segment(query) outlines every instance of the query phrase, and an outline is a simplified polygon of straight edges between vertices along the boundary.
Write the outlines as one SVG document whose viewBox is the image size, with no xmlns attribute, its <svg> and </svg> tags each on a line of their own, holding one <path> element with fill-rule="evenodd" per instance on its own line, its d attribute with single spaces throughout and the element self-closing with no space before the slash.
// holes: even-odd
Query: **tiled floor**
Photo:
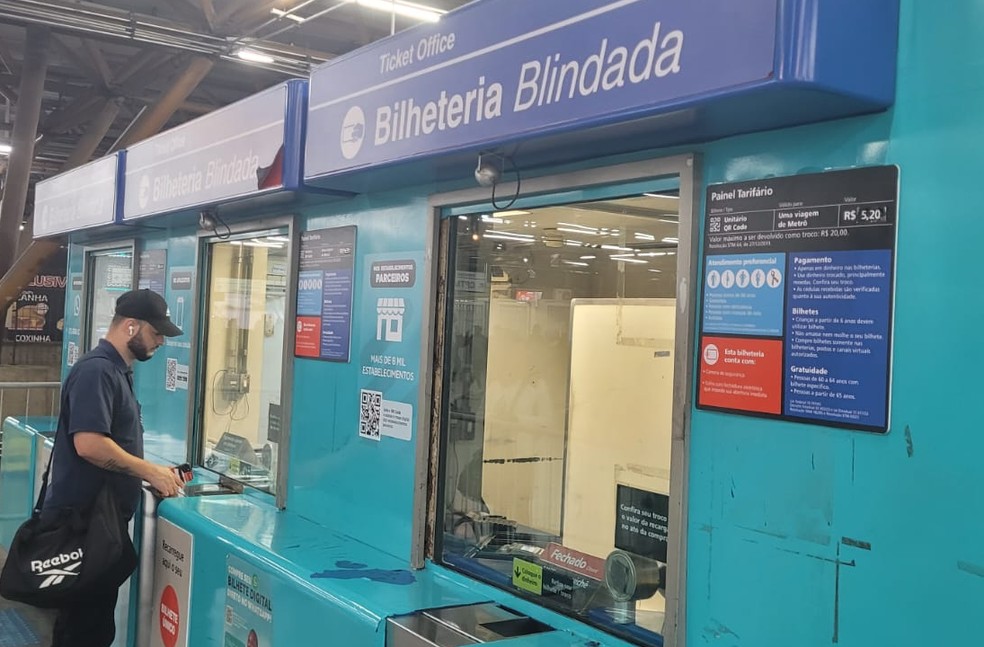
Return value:
<svg viewBox="0 0 984 647">
<path fill-rule="evenodd" d="M 54 617 L 53 612 L 34 608 L 20 603 L 12 602 L 0 597 L 0 647 L 48 647 L 51 643 L 51 629 Z M 6 553 L 0 548 L 0 567 L 6 559 Z"/>
</svg>

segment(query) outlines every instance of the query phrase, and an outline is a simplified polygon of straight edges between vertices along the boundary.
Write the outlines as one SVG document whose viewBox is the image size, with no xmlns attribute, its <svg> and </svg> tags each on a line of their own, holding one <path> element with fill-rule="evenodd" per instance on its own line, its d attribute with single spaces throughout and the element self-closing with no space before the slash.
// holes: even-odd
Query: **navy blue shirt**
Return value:
<svg viewBox="0 0 984 647">
<path fill-rule="evenodd" d="M 132 517 L 139 502 L 141 482 L 139 478 L 99 468 L 78 455 L 72 436 L 78 432 L 95 432 L 108 436 L 129 454 L 143 458 L 143 430 L 139 407 L 133 391 L 131 370 L 111 343 L 103 339 L 97 346 L 78 360 L 69 373 L 62 388 L 60 413 L 54 445 L 50 481 L 43 508 L 46 516 L 64 507 L 85 507 L 93 502 L 104 483 L 112 483 L 122 511 L 127 518 Z"/>
</svg>

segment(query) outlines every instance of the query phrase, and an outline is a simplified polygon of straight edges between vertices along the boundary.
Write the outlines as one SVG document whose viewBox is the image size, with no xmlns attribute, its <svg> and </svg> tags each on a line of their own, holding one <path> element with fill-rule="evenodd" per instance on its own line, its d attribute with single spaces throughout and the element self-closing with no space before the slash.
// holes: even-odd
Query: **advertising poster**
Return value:
<svg viewBox="0 0 984 647">
<path fill-rule="evenodd" d="M 81 295 L 83 284 L 83 275 L 79 272 L 71 271 L 66 292 L 66 299 L 64 339 L 66 343 L 65 358 L 65 365 L 69 367 L 73 366 L 79 358 L 82 345 L 81 334 Z"/>
<path fill-rule="evenodd" d="M 7 340 L 22 343 L 59 343 L 63 341 L 66 290 L 67 286 L 66 265 L 66 252 L 63 250 L 51 258 L 12 303 L 7 311 L 5 327 Z"/>
<path fill-rule="evenodd" d="M 169 290 L 166 292 L 170 317 L 173 323 L 185 333 L 178 337 L 168 339 L 165 347 L 167 354 L 165 364 L 165 390 L 170 392 L 185 391 L 189 390 L 191 345 L 190 341 L 191 309 L 193 305 L 192 291 L 195 267 L 191 266 L 174 266 L 166 273 Z M 141 286 L 143 283 L 143 272 L 141 271 Z M 161 294 L 166 294 L 162 289 Z"/>
<path fill-rule="evenodd" d="M 268 576 L 255 567 L 231 555 L 227 555 L 227 578 L 224 647 L 270 647 L 272 643 L 273 610 Z"/>
<path fill-rule="evenodd" d="M 350 357 L 355 249 L 357 229 L 354 225 L 306 232 L 301 235 L 297 298 L 295 356 L 347 363 Z"/>
<path fill-rule="evenodd" d="M 898 195 L 898 167 L 884 166 L 709 186 L 706 198 L 698 408 L 764 416 L 883 433 L 888 429 L 891 333 Z"/>
<path fill-rule="evenodd" d="M 372 255 L 366 256 L 364 310 L 360 319 L 364 324 L 360 354 L 360 399 L 359 436 L 378 441 L 384 436 L 410 441 L 414 424 L 414 406 L 418 392 L 418 379 L 420 368 L 420 336 L 421 312 L 424 296 L 418 272 L 422 266 L 422 256 L 415 252 Z"/>
<path fill-rule="evenodd" d="M 138 289 L 149 289 L 163 296 L 165 292 L 167 253 L 167 249 L 153 249 L 140 252 L 138 262 Z"/>
<path fill-rule="evenodd" d="M 154 567 L 154 599 L 156 606 L 152 614 L 157 630 L 151 632 L 151 647 L 187 647 L 190 612 L 190 598 L 193 567 L 193 535 L 164 519 L 158 519 Z"/>
</svg>

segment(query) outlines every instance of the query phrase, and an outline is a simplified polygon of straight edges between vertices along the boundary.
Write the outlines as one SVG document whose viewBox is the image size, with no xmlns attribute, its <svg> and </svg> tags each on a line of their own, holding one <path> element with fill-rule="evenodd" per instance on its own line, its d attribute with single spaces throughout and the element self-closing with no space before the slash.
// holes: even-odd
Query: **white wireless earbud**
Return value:
<svg viewBox="0 0 984 647">
<path fill-rule="evenodd" d="M 128 327 L 129 336 L 130 334 L 131 338 L 134 334 L 134 328 L 132 325 Z"/>
</svg>

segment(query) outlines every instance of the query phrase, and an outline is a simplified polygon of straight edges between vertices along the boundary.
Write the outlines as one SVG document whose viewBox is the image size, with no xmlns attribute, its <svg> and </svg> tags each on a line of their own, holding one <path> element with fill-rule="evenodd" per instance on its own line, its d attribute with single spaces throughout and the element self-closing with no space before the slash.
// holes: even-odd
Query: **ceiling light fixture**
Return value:
<svg viewBox="0 0 984 647">
<path fill-rule="evenodd" d="M 407 1 L 403 0 L 354 0 L 358 5 L 378 10 L 397 14 L 406 17 L 428 22 L 438 22 L 445 12 L 441 10 Z"/>
<path fill-rule="evenodd" d="M 281 9 L 275 8 L 271 8 L 270 13 L 280 18 L 284 18 L 285 17 L 289 19 L 299 23 L 303 23 L 307 20 L 306 18 L 290 12 Z"/>
<path fill-rule="evenodd" d="M 0 155 L 9 155 L 12 151 L 12 146 L 8 144 L 0 144 Z"/>
<path fill-rule="evenodd" d="M 274 58 L 251 49 L 245 48 L 241 48 L 236 51 L 236 56 L 241 59 L 247 61 L 265 64 L 269 64 L 274 62 Z"/>
</svg>

